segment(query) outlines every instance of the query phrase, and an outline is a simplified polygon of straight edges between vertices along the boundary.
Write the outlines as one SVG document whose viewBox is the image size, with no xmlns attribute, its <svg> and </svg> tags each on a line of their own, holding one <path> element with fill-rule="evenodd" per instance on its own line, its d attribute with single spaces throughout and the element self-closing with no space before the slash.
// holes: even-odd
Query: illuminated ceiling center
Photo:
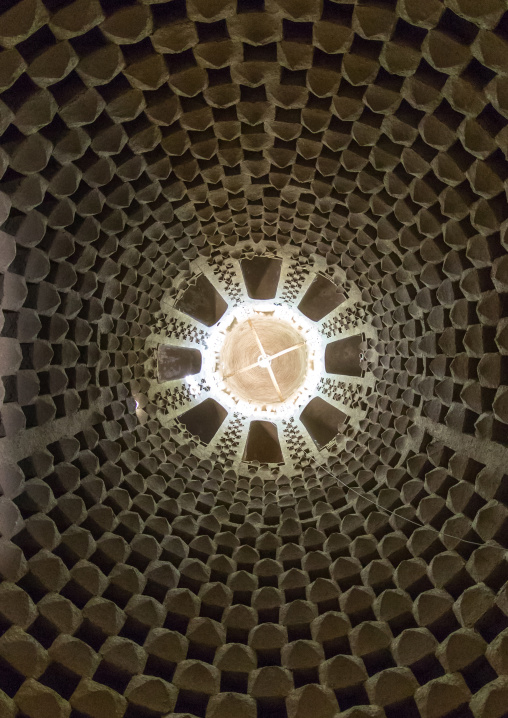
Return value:
<svg viewBox="0 0 508 718">
<path fill-rule="evenodd" d="M 230 407 L 241 411 L 244 415 L 271 418 L 291 417 L 309 398 L 322 374 L 323 364 L 323 350 L 321 340 L 312 322 L 287 307 L 263 304 L 263 306 L 243 306 L 228 313 L 215 327 L 209 340 L 204 363 L 208 383 L 212 386 L 216 398 Z"/>
</svg>

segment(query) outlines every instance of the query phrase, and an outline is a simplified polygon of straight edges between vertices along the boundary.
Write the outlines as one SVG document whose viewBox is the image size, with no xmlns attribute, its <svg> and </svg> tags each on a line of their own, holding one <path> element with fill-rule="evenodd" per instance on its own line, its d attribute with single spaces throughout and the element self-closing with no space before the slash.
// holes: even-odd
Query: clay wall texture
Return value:
<svg viewBox="0 0 508 718">
<path fill-rule="evenodd" d="M 502 718 L 508 716 L 508 32 L 507 0 L 0 0 L 0 392 L 0 717 L 21 718 Z M 167 314 L 193 281 L 192 263 L 199 260 L 228 303 L 241 301 L 231 262 L 259 256 L 284 257 L 282 297 L 298 304 L 300 291 L 318 257 L 345 300 L 321 325 L 329 341 L 362 334 L 362 378 L 323 378 L 322 390 L 349 418 L 332 446 L 317 454 L 292 419 L 283 426 L 284 465 L 267 467 L 237 462 L 245 418 L 228 414 L 214 444 L 206 447 L 177 421 L 163 422 L 168 396 L 155 390 L 157 365 L 150 338 L 170 335 L 195 348 L 207 337 L 204 325 Z M 175 407 L 188 400 L 174 390 Z"/>
</svg>

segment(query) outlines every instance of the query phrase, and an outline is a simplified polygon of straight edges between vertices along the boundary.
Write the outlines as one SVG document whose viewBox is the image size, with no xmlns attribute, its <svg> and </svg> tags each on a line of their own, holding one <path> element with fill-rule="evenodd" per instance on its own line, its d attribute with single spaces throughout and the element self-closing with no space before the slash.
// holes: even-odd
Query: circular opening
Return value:
<svg viewBox="0 0 508 718">
<path fill-rule="evenodd" d="M 308 362 L 307 346 L 301 334 L 290 324 L 280 319 L 268 316 L 254 316 L 246 321 L 233 323 L 226 335 L 219 359 L 220 369 L 227 390 L 242 400 L 262 405 L 282 403 L 290 399 L 305 380 Z"/>
<path fill-rule="evenodd" d="M 295 415 L 316 393 L 317 385 L 324 372 L 324 358 L 323 337 L 314 323 L 292 308 L 279 304 L 270 304 L 266 302 L 261 305 L 245 304 L 239 307 L 231 307 L 210 333 L 203 352 L 204 377 L 211 396 L 228 409 L 247 417 L 272 420 L 285 419 Z"/>
</svg>

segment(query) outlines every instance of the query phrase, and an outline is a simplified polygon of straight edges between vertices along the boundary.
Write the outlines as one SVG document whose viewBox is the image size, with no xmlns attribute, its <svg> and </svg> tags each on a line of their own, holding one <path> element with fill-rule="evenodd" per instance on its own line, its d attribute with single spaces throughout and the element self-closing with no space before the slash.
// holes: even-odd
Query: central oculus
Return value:
<svg viewBox="0 0 508 718">
<path fill-rule="evenodd" d="M 299 312 L 287 306 L 264 303 L 261 305 L 248 304 L 235 308 L 231 307 L 211 331 L 204 354 L 205 377 L 210 387 L 211 396 L 225 407 L 254 418 L 283 419 L 295 415 L 315 394 L 318 382 L 323 372 L 323 355 L 322 336 L 315 325 Z"/>
<path fill-rule="evenodd" d="M 229 328 L 220 355 L 220 367 L 225 386 L 234 395 L 244 400 L 262 405 L 283 402 L 291 398 L 304 381 L 307 372 L 308 360 L 307 346 L 302 336 L 290 323 L 266 314 L 257 314 L 242 322 L 235 321 Z"/>
</svg>

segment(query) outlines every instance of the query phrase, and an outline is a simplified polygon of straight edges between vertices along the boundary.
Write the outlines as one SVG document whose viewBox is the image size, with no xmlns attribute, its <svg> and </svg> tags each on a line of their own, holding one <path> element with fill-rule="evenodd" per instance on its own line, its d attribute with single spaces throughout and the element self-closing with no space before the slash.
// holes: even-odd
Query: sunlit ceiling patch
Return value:
<svg viewBox="0 0 508 718">
<path fill-rule="evenodd" d="M 312 322 L 290 307 L 264 303 L 260 305 L 246 305 L 228 311 L 212 330 L 207 340 L 207 347 L 203 353 L 203 369 L 207 383 L 211 388 L 211 396 L 229 409 L 250 417 L 271 419 L 288 418 L 294 415 L 315 395 L 318 382 L 324 371 L 324 349 L 321 335 Z"/>
</svg>

